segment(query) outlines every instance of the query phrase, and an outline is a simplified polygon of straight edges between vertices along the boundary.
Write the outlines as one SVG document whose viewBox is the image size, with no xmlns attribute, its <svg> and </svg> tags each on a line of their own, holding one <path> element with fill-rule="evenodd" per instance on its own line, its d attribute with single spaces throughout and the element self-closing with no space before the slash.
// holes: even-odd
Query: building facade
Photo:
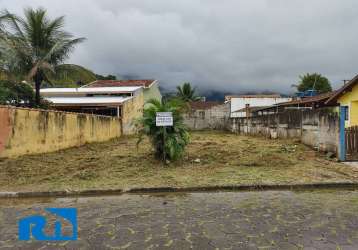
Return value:
<svg viewBox="0 0 358 250">
<path fill-rule="evenodd" d="M 236 96 L 227 96 L 225 97 L 226 101 L 230 103 L 231 117 L 238 117 L 243 114 L 238 111 L 243 109 L 248 106 L 251 107 L 256 107 L 271 106 L 279 103 L 291 101 L 293 99 L 289 97 L 282 97 L 279 95 L 238 95 Z"/>
<path fill-rule="evenodd" d="M 195 102 L 190 102 L 190 111 L 184 114 L 184 122 L 188 127 L 188 128 L 193 130 L 216 129 L 227 129 L 230 124 L 230 107 L 229 103 L 225 103 L 206 101 L 208 102 L 200 101 Z"/>
<path fill-rule="evenodd" d="M 344 107 L 346 108 L 346 112 L 345 117 L 346 118 L 345 127 L 347 127 L 358 126 L 358 74 L 357 76 L 353 78 L 353 79 L 336 91 L 334 93 L 326 102 L 328 104 L 332 105 L 337 103 L 339 106 Z"/>
</svg>

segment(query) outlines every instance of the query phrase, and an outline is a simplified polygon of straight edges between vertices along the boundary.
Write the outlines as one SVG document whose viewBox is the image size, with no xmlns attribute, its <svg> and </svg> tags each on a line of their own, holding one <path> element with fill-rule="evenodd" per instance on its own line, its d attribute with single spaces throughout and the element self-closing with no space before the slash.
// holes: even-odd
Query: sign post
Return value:
<svg viewBox="0 0 358 250">
<path fill-rule="evenodd" d="M 156 126 L 159 127 L 163 127 L 163 157 L 164 163 L 166 160 L 165 144 L 166 132 L 166 127 L 169 126 L 173 126 L 173 117 L 172 112 L 157 112 L 156 115 Z"/>
</svg>

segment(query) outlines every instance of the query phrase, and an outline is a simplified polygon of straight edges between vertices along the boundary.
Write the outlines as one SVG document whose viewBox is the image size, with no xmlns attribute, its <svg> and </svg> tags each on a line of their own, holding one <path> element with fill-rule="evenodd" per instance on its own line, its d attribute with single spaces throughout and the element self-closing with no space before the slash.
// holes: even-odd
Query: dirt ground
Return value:
<svg viewBox="0 0 358 250">
<path fill-rule="evenodd" d="M 358 168 L 349 166 L 326 159 L 325 155 L 319 153 L 293 140 L 270 140 L 263 138 L 239 136 L 234 134 L 217 132 L 193 132 L 190 144 L 187 149 L 184 159 L 166 166 L 154 159 L 153 154 L 149 141 L 143 141 L 137 150 L 136 143 L 137 137 L 125 137 L 107 142 L 92 144 L 51 153 L 25 156 L 14 159 L 0 159 L 0 191 L 27 191 L 68 190 L 145 187 L 178 187 L 253 184 L 283 184 L 329 182 L 350 181 L 358 182 Z"/>
</svg>

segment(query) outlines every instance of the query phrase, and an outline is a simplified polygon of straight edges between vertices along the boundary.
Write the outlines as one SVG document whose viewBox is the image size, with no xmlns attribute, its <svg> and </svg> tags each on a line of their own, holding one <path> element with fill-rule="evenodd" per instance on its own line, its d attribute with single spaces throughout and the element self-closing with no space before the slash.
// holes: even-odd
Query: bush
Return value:
<svg viewBox="0 0 358 250">
<path fill-rule="evenodd" d="M 138 145 L 142 140 L 144 135 L 148 135 L 155 150 L 155 155 L 157 159 L 170 160 L 176 160 L 182 157 L 186 146 L 189 142 L 190 137 L 187 128 L 183 122 L 182 112 L 185 107 L 184 103 L 175 99 L 162 102 L 152 99 L 148 101 L 143 113 L 143 118 L 140 119 L 138 123 L 139 127 L 139 139 L 137 143 Z M 173 126 L 169 127 L 156 127 L 156 112 L 172 112 L 173 116 Z"/>
<path fill-rule="evenodd" d="M 22 107 L 29 107 L 34 108 L 32 107 L 47 109 L 50 107 L 50 103 L 48 101 L 41 99 L 40 105 L 36 105 L 35 98 L 35 93 L 33 88 L 29 84 L 21 82 L 14 82 L 6 80 L 0 80 L 0 105 L 8 105 Z"/>
<path fill-rule="evenodd" d="M 0 81 L 0 104 L 6 105 L 21 106 L 31 107 L 34 105 L 35 101 L 35 96 L 34 91 L 31 86 L 25 83 L 19 83 L 13 82 L 6 80 L 2 80 L 4 81 Z"/>
</svg>

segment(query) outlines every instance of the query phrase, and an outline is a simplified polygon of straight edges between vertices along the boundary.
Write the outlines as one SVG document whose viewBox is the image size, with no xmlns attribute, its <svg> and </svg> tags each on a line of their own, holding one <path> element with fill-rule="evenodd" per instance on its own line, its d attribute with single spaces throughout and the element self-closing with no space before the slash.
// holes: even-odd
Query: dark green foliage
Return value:
<svg viewBox="0 0 358 250">
<path fill-rule="evenodd" d="M 50 102 L 47 101 L 41 98 L 39 104 L 36 104 L 35 97 L 35 93 L 33 89 L 29 84 L 22 82 L 15 82 L 7 80 L 0 80 L 0 105 L 8 105 L 21 107 L 38 108 L 46 109 L 50 108 Z"/>
<path fill-rule="evenodd" d="M 72 64 L 63 64 L 55 67 L 55 72 L 48 72 L 48 76 L 50 83 L 47 83 L 47 86 L 60 87 L 78 87 L 87 84 L 96 80 L 96 78 L 95 74 L 91 71 L 81 66 Z"/>
<path fill-rule="evenodd" d="M 303 91 L 315 89 L 318 93 L 323 93 L 327 92 L 332 91 L 332 88 L 328 79 L 320 74 L 316 73 L 310 74 L 308 73 L 304 75 L 299 77 L 300 79 L 299 85 L 297 87 L 298 91 L 305 92 Z"/>
<path fill-rule="evenodd" d="M 176 160 L 182 157 L 186 146 L 189 142 L 189 135 L 187 127 L 184 125 L 183 121 L 182 112 L 185 105 L 181 101 L 173 99 L 169 101 L 163 102 L 163 103 L 155 99 L 152 99 L 148 101 L 143 113 L 143 117 L 138 121 L 140 136 L 138 141 L 138 145 L 141 142 L 144 135 L 148 135 L 155 150 L 155 156 L 159 159 Z M 156 127 L 156 112 L 172 112 L 173 116 L 173 127 Z"/>
<path fill-rule="evenodd" d="M 188 83 L 185 83 L 181 86 L 177 86 L 177 97 L 183 101 L 185 102 L 196 101 L 200 100 L 201 98 L 195 95 L 195 93 L 196 89 L 191 87 L 191 84 L 187 82 Z"/>
<path fill-rule="evenodd" d="M 108 74 L 110 75 L 105 76 L 98 74 L 95 75 L 95 76 L 97 80 L 117 80 L 116 76 L 114 75 Z"/>
<path fill-rule="evenodd" d="M 31 86 L 25 83 L 17 83 L 9 81 L 3 80 L 4 81 L 0 81 L 0 104 L 4 105 L 23 106 L 31 107 L 34 105 L 35 101 L 35 95 L 34 91 Z"/>
</svg>

